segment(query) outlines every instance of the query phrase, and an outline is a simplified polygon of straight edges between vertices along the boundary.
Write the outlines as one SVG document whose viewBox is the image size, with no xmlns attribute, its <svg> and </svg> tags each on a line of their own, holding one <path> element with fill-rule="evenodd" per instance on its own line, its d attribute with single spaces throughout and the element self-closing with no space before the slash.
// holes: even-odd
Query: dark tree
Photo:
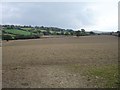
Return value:
<svg viewBox="0 0 120 90">
<path fill-rule="evenodd" d="M 81 36 L 85 36 L 86 34 L 85 29 L 81 29 Z"/>
<path fill-rule="evenodd" d="M 81 29 L 81 32 L 84 33 L 85 33 L 85 29 Z"/>
<path fill-rule="evenodd" d="M 96 34 L 92 31 L 90 31 L 90 34 L 92 35 Z"/>
<path fill-rule="evenodd" d="M 77 32 L 76 30 L 76 35 L 78 38 L 81 34 L 81 31 L 79 30 Z"/>
</svg>

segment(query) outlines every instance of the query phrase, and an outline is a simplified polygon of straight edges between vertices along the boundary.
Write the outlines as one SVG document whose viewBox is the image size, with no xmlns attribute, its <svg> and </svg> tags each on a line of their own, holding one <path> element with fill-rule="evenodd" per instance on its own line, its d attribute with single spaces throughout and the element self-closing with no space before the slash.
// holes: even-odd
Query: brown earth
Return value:
<svg viewBox="0 0 120 90">
<path fill-rule="evenodd" d="M 3 50 L 2 63 L 2 79 L 3 79 L 2 83 L 2 87 L 5 88 L 29 88 L 27 87 L 34 88 L 82 88 L 99 87 L 94 83 L 90 83 L 86 75 L 83 75 L 83 72 L 86 72 L 87 69 L 93 67 L 93 66 L 98 67 L 100 67 L 110 65 L 116 65 L 117 67 L 118 57 L 118 38 L 114 36 L 85 36 L 81 37 L 67 37 L 51 38 L 47 38 L 32 40 L 25 40 L 7 41 L 9 42 L 3 41 L 3 45 L 2 50 Z M 78 70 L 80 71 L 72 70 L 74 65 L 78 65 L 82 69 Z M 103 87 L 105 87 L 104 84 Z M 93 81 L 95 80 L 90 80 Z"/>
</svg>

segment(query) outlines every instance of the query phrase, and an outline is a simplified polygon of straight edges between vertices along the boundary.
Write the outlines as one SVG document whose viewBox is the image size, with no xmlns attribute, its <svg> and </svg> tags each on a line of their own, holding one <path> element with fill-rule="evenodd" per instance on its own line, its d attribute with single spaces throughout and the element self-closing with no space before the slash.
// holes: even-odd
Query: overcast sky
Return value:
<svg viewBox="0 0 120 90">
<path fill-rule="evenodd" d="M 77 3 L 69 2 L 21 2 L 23 3 L 17 2 L 5 2 L 0 4 L 0 7 L 2 7 L 2 11 L 0 10 L 2 12 L 2 16 L 0 16 L 1 21 L 2 19 L 2 24 L 9 24 L 28 25 L 32 25 L 56 27 L 68 29 L 72 29 L 77 30 L 83 28 L 87 31 L 95 30 L 104 31 L 117 31 L 118 29 L 118 2 L 117 2 L 111 1 L 113 2 L 75 2 Z"/>
</svg>

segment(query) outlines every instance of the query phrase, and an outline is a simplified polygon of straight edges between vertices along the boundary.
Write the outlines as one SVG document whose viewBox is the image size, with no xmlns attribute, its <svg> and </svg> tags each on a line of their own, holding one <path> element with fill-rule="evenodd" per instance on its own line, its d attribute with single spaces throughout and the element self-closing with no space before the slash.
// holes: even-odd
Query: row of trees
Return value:
<svg viewBox="0 0 120 90">
<path fill-rule="evenodd" d="M 84 29 L 81 29 L 81 32 L 80 30 L 76 31 L 76 36 L 83 36 L 87 35 Z"/>
<path fill-rule="evenodd" d="M 27 26 L 26 25 L 22 26 L 18 25 L 2 25 L 2 27 L 4 27 L 8 29 L 12 29 L 19 28 L 32 28 L 32 26 L 31 25 Z"/>
<path fill-rule="evenodd" d="M 111 32 L 110 35 L 112 35 L 120 37 L 120 31 L 116 31 L 118 32 Z"/>
<path fill-rule="evenodd" d="M 80 36 L 84 36 L 88 35 L 84 29 L 78 30 L 79 31 L 69 30 L 69 29 L 62 31 L 64 30 L 60 31 L 56 30 L 58 31 L 53 30 L 55 31 L 48 30 L 42 31 L 38 29 L 35 30 L 34 30 L 31 32 L 38 34 L 39 35 L 43 34 L 41 35 L 73 35 Z M 94 32 L 90 32 L 90 34 L 94 34 Z"/>
<path fill-rule="evenodd" d="M 28 30 L 29 32 L 36 33 L 38 35 L 72 35 L 83 36 L 87 35 L 84 29 L 80 29 L 82 30 L 80 31 L 81 30 L 75 31 L 71 29 L 63 29 L 55 27 L 49 27 L 39 26 L 35 26 L 33 27 L 29 25 L 30 26 L 27 26 L 23 25 L 25 26 L 13 25 L 3 25 L 1 26 L 7 29 L 13 29 L 24 30 L 24 28 L 29 28 L 32 30 Z M 40 31 L 43 30 L 45 31 Z"/>
<path fill-rule="evenodd" d="M 68 36 L 69 35 L 73 35 L 78 37 L 80 36 L 84 36 L 91 34 L 92 35 L 96 34 L 93 32 L 89 32 L 89 33 L 85 31 L 85 29 L 80 29 L 82 30 L 75 31 L 71 29 L 63 29 L 55 27 L 49 27 L 39 26 L 35 26 L 33 27 L 29 25 L 30 26 L 27 26 L 23 25 L 25 26 L 15 25 L 2 25 L 3 30 L 3 34 L 2 39 L 6 40 L 9 39 L 7 40 L 18 39 L 30 39 L 39 38 L 43 35 L 64 35 Z M 30 34 L 32 35 L 21 35 L 17 34 L 17 35 L 10 33 L 6 32 L 8 33 L 5 32 L 6 28 L 8 30 L 12 30 L 12 29 L 24 31 L 32 33 Z"/>
<path fill-rule="evenodd" d="M 31 35 L 33 36 L 29 35 L 17 35 L 13 37 L 12 35 L 6 34 L 4 35 L 2 35 L 2 40 L 8 40 L 6 41 L 11 40 L 26 39 L 35 39 L 40 38 L 40 37 L 36 35 Z"/>
</svg>

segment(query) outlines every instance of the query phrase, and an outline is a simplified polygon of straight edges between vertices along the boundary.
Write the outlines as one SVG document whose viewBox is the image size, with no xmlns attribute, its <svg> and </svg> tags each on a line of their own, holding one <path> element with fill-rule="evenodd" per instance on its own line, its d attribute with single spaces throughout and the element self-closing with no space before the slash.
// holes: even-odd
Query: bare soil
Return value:
<svg viewBox="0 0 120 90">
<path fill-rule="evenodd" d="M 94 66 L 96 67 L 100 67 L 110 65 L 115 65 L 117 68 L 118 60 L 118 38 L 114 36 L 85 36 L 81 37 L 69 37 L 49 38 L 45 38 L 39 39 L 33 40 L 35 39 L 29 40 L 21 40 L 7 41 L 9 42 L 3 41 L 2 54 L 2 79 L 3 79 L 2 83 L 2 87 L 5 88 L 83 88 L 98 87 L 100 86 L 94 84 L 94 79 L 90 81 L 86 76 L 87 75 L 83 75 L 84 72 L 87 72 L 88 69 Z M 78 68 L 82 68 L 77 70 L 77 67 L 74 71 L 73 69 L 76 65 L 81 67 Z M 102 86 L 101 87 L 105 87 L 105 84 Z"/>
</svg>

